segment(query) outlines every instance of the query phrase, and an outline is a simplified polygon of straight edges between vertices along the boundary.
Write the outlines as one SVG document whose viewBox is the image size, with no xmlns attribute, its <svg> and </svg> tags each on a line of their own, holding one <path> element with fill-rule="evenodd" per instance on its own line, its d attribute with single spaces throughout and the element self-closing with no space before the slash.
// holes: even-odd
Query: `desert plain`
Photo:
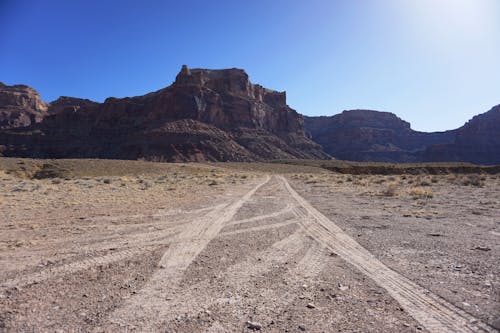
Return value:
<svg viewBox="0 0 500 333">
<path fill-rule="evenodd" d="M 94 160 L 43 160 L 0 158 L 0 332 L 413 332 L 496 332 L 500 327 L 500 177 L 496 172 L 447 172 L 432 174 L 424 168 L 419 172 L 391 174 L 358 174 L 334 172 L 313 163 L 158 163 L 141 161 Z"/>
</svg>

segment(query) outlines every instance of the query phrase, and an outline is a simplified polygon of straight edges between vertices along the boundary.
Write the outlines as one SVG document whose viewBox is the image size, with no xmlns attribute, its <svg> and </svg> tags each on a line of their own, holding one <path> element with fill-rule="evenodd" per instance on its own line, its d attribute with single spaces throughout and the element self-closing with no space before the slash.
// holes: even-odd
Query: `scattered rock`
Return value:
<svg viewBox="0 0 500 333">
<path fill-rule="evenodd" d="M 257 322 L 247 321 L 247 326 L 249 329 L 256 330 L 261 330 L 262 326 L 261 324 Z"/>
<path fill-rule="evenodd" d="M 306 331 L 306 329 L 304 325 L 300 325 L 298 326 L 299 330 L 304 331 Z"/>
<path fill-rule="evenodd" d="M 316 306 L 312 303 L 308 303 L 306 306 L 307 308 L 312 309 L 316 308 Z"/>
<path fill-rule="evenodd" d="M 342 291 L 345 291 L 349 289 L 349 287 L 344 285 L 340 283 L 338 285 L 338 289 Z"/>
<path fill-rule="evenodd" d="M 478 246 L 474 248 L 475 250 L 486 251 L 490 251 L 491 249 L 491 248 L 483 246 Z"/>
<path fill-rule="evenodd" d="M 492 326 L 497 329 L 500 330 L 500 317 L 498 317 L 492 322 Z"/>
</svg>

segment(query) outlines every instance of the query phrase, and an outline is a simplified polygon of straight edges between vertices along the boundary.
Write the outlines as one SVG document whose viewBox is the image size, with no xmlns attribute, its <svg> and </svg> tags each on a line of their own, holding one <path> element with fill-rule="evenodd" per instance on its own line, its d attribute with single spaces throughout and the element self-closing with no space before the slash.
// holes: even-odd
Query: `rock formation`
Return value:
<svg viewBox="0 0 500 333">
<path fill-rule="evenodd" d="M 286 93 L 273 91 L 251 83 L 246 73 L 239 69 L 214 70 L 192 69 L 184 65 L 171 86 L 143 96 L 120 98 L 108 98 L 102 105 L 85 100 L 63 97 L 52 103 L 45 118 L 39 123 L 26 128 L 13 128 L 0 132 L 0 143 L 3 147 L 3 156 L 56 157 L 84 157 L 134 159 L 141 158 L 169 161 L 247 161 L 284 158 L 329 158 L 318 145 L 305 136 L 302 116 L 286 105 Z"/>
<path fill-rule="evenodd" d="M 431 146 L 427 148 L 424 154 L 423 161 L 430 161 L 440 162 L 449 161 L 459 161 L 470 162 L 478 164 L 500 164 L 500 105 L 497 105 L 487 112 L 474 117 L 463 126 L 456 131 L 453 141 L 451 143 Z"/>
<path fill-rule="evenodd" d="M 409 123 L 402 120 L 392 113 L 367 110 L 351 110 L 329 117 L 305 117 L 305 128 L 315 142 L 319 143 L 327 153 L 338 159 L 358 161 L 403 162 L 416 162 L 422 160 L 422 154 L 429 145 L 449 143 L 453 142 L 454 131 L 427 133 L 412 130 Z"/>
<path fill-rule="evenodd" d="M 65 96 L 61 96 L 56 100 L 50 103 L 47 112 L 51 115 L 60 113 L 65 112 L 76 112 L 81 109 L 88 110 L 96 108 L 99 104 L 99 103 L 86 99 Z"/>
<path fill-rule="evenodd" d="M 48 105 L 42 101 L 38 93 L 32 88 L 25 85 L 15 85 L 9 86 L 0 82 L 0 128 L 23 127 L 39 122 L 48 114 Z"/>
<path fill-rule="evenodd" d="M 391 113 L 366 110 L 353 110 L 329 117 L 303 117 L 286 104 L 286 93 L 270 90 L 251 82 L 244 70 L 234 68 L 221 70 L 193 69 L 183 66 L 172 86 L 141 96 L 121 98 L 108 98 L 102 103 L 71 97 L 62 97 L 48 104 L 42 101 L 35 90 L 24 85 L 8 86 L 0 83 L 0 156 L 13 156 L 55 158 L 84 158 L 148 159 L 164 161 L 249 161 L 292 158 L 315 159 L 335 158 L 356 161 L 406 162 L 437 161 L 461 161 L 485 164 L 500 164 L 500 105 L 476 117 L 457 130 L 429 133 L 414 131 L 409 124 Z"/>
</svg>

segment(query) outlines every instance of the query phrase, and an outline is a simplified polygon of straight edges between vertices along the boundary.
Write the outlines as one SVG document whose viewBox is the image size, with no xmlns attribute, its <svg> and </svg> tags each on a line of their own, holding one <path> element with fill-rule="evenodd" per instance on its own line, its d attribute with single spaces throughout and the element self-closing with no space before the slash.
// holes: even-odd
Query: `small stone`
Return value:
<svg viewBox="0 0 500 333">
<path fill-rule="evenodd" d="M 309 303 L 305 306 L 308 306 L 306 307 L 312 309 L 316 307 L 313 303 Z"/>
<path fill-rule="evenodd" d="M 401 324 L 405 327 L 409 327 L 411 326 L 407 323 L 406 323 Z"/>
<path fill-rule="evenodd" d="M 349 287 L 339 283 L 338 285 L 338 289 L 342 291 L 344 291 L 348 289 L 349 289 Z"/>
<path fill-rule="evenodd" d="M 247 321 L 247 327 L 250 329 L 255 330 L 259 330 L 263 327 L 262 326 L 261 324 L 257 322 Z"/>
<path fill-rule="evenodd" d="M 497 317 L 494 321 L 493 319 L 492 326 L 495 328 L 499 330 L 500 330 L 500 317 Z"/>
<path fill-rule="evenodd" d="M 304 331 L 306 331 L 306 329 L 304 325 L 300 325 L 298 326 L 299 330 Z"/>
</svg>

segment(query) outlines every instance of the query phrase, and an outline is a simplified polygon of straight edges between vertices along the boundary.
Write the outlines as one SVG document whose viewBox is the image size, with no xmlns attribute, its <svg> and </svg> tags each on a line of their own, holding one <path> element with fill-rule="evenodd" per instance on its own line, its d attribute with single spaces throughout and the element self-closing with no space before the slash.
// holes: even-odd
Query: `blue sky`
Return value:
<svg viewBox="0 0 500 333">
<path fill-rule="evenodd" d="M 414 129 L 428 131 L 452 129 L 460 126 L 475 114 L 484 112 L 500 102 L 500 0 L 394 0 L 220 1 L 186 0 L 182 1 L 46 0 L 0 0 L 0 81 L 9 84 L 25 83 L 37 89 L 45 100 L 52 101 L 62 94 L 101 101 L 108 96 L 124 97 L 142 94 L 162 88 L 172 83 L 182 64 L 192 67 L 217 68 L 237 67 L 246 69 L 252 81 L 273 89 L 287 91 L 288 104 L 305 115 L 332 115 L 347 109 L 364 108 L 393 112 L 411 123 Z"/>
</svg>

